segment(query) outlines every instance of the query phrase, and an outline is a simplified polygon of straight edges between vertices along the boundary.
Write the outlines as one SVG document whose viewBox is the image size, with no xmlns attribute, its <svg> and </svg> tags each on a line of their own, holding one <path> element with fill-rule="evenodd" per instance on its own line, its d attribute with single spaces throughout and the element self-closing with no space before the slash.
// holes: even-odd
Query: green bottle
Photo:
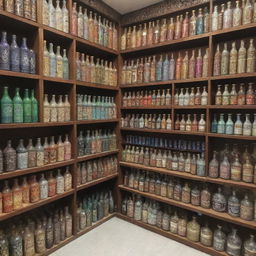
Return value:
<svg viewBox="0 0 256 256">
<path fill-rule="evenodd" d="M 14 120 L 14 123 L 23 123 L 23 102 L 20 96 L 20 90 L 21 89 L 17 88 L 15 90 L 15 95 L 13 99 L 13 109 L 14 109 L 13 113 L 14 117 L 13 116 Z"/>
<path fill-rule="evenodd" d="M 4 90 L 3 95 L 1 101 L 1 123 L 12 123 L 13 121 L 13 104 L 12 100 L 9 95 L 8 92 L 8 87 L 4 87 Z"/>
<path fill-rule="evenodd" d="M 31 96 L 32 112 L 32 122 L 38 122 L 38 102 L 36 98 L 34 96 L 34 90 L 32 90 L 31 92 Z"/>
<path fill-rule="evenodd" d="M 32 108 L 31 99 L 29 97 L 29 90 L 27 89 L 25 89 L 25 94 L 23 100 L 23 105 L 24 121 L 26 123 L 30 123 L 32 119 Z"/>
</svg>

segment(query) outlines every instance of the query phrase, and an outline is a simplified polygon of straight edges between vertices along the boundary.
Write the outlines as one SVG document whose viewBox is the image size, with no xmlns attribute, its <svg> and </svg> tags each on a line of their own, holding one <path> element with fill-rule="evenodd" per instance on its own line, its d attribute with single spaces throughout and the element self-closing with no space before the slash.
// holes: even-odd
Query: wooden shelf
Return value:
<svg viewBox="0 0 256 256">
<path fill-rule="evenodd" d="M 76 82 L 73 80 L 69 80 L 61 78 L 55 77 L 53 77 L 43 76 L 44 81 L 52 82 L 68 84 L 73 84 Z"/>
<path fill-rule="evenodd" d="M 4 76 L 15 77 L 19 78 L 32 79 L 38 80 L 40 77 L 39 75 L 35 74 L 31 74 L 27 73 L 17 72 L 5 70 L 0 70 L 0 76 Z"/>
<path fill-rule="evenodd" d="M 15 23 L 17 21 L 32 26 L 36 28 L 40 26 L 38 23 L 32 20 L 28 19 L 22 17 L 6 11 L 2 10 L 0 10 L 0 16 L 12 19 Z"/>
<path fill-rule="evenodd" d="M 208 108 L 208 105 L 201 105 L 187 106 L 181 106 L 175 105 L 174 104 L 173 109 L 200 109 L 204 110 Z"/>
<path fill-rule="evenodd" d="M 78 42 L 82 44 L 87 45 L 87 46 L 92 47 L 103 52 L 116 56 L 118 55 L 118 52 L 117 51 L 110 48 L 105 47 L 99 44 L 97 44 L 88 40 L 74 36 L 74 40 L 75 38 L 76 42 Z"/>
<path fill-rule="evenodd" d="M 125 107 L 121 107 L 121 110 L 139 110 L 152 109 L 152 110 L 154 109 L 171 110 L 172 106 L 156 106 L 151 105 L 147 106 L 141 106 Z"/>
<path fill-rule="evenodd" d="M 144 192 L 127 187 L 123 185 L 119 185 L 119 189 L 127 191 L 133 193 L 139 194 L 145 197 L 174 206 L 191 211 L 202 214 L 218 219 L 232 223 L 252 229 L 256 229 L 256 222 L 254 221 L 247 221 L 237 217 L 237 218 L 230 216 L 228 213 L 224 212 L 219 212 L 215 211 L 212 209 L 207 209 L 200 206 L 195 206 L 191 204 L 187 204 L 180 201 L 177 201 L 173 199 L 171 199 L 153 194 Z"/>
<path fill-rule="evenodd" d="M 209 105 L 208 108 L 211 109 L 241 109 L 239 110 L 246 109 L 244 110 L 251 109 L 256 109 L 256 105 Z"/>
<path fill-rule="evenodd" d="M 173 130 L 157 129 L 149 129 L 143 128 L 145 129 L 135 128 L 121 128 L 122 131 L 134 131 L 143 132 L 154 133 L 171 134 L 189 135 L 205 136 L 206 134 L 202 132 L 193 132 L 183 131 Z"/>
<path fill-rule="evenodd" d="M 157 49 L 161 50 L 161 48 L 179 45 L 180 46 L 185 45 L 189 43 L 192 43 L 205 42 L 207 45 L 210 33 L 204 33 L 206 34 L 196 35 L 179 39 L 172 40 L 146 46 L 142 47 L 138 47 L 130 49 L 122 50 L 121 49 L 120 54 L 127 54 L 132 53 L 145 51 L 155 49 L 155 50 Z"/>
<path fill-rule="evenodd" d="M 59 162 L 42 166 L 43 167 L 37 167 L 24 169 L 12 171 L 10 172 L 5 172 L 0 174 L 0 180 L 8 179 L 21 176 L 28 174 L 32 174 L 36 173 L 53 169 L 60 168 L 66 166 L 71 165 L 75 163 L 75 161 L 73 158 L 72 160 Z"/>
<path fill-rule="evenodd" d="M 55 122 L 45 123 L 41 122 L 33 123 L 18 123 L 4 124 L 0 124 L 0 129 L 13 129 L 30 128 L 44 127 L 55 126 L 71 126 L 75 123 L 73 121 L 70 121 L 66 122 Z"/>
<path fill-rule="evenodd" d="M 85 124 L 99 124 L 103 123 L 101 124 L 108 123 L 112 123 L 119 122 L 119 119 L 107 119 L 105 120 L 84 120 L 76 121 L 76 123 L 80 125 Z"/>
<path fill-rule="evenodd" d="M 118 150 L 112 150 L 114 151 L 109 151 L 98 153 L 82 156 L 80 156 L 77 158 L 77 162 L 86 161 L 93 159 L 99 158 L 112 155 L 115 154 L 116 154 L 120 151 Z"/>
<path fill-rule="evenodd" d="M 256 190 L 256 184 L 236 181 L 231 180 L 227 180 L 219 178 L 212 178 L 204 176 L 200 176 L 194 175 L 190 173 L 170 170 L 164 168 L 152 167 L 139 164 L 132 163 L 121 161 L 120 164 L 122 166 L 139 169 L 148 171 L 162 174 L 189 180 L 193 180 L 198 181 L 211 183 L 231 186 L 243 188 L 245 189 Z"/>
<path fill-rule="evenodd" d="M 150 225 L 141 221 L 137 221 L 124 215 L 120 213 L 117 213 L 116 216 L 122 219 L 131 223 L 139 226 L 148 230 L 176 241 L 196 249 L 203 252 L 207 253 L 214 256 L 228 256 L 228 254 L 224 252 L 220 252 L 215 250 L 214 248 L 205 246 L 198 242 L 196 243 L 187 239 L 186 237 L 183 237 L 176 234 L 172 233 L 168 231 L 165 231 L 155 226 Z"/>
<path fill-rule="evenodd" d="M 221 134 L 213 133 L 208 133 L 208 136 L 211 137 L 221 138 L 234 139 L 245 140 L 254 141 L 256 140 L 256 136 L 250 136 L 234 135 Z"/>
<path fill-rule="evenodd" d="M 82 81 L 80 81 L 76 80 L 75 83 L 80 86 L 89 87 L 91 88 L 102 89 L 116 91 L 117 91 L 120 89 L 117 87 L 101 84 L 93 83 Z"/>
<path fill-rule="evenodd" d="M 111 180 L 117 177 L 119 175 L 116 173 L 114 174 L 109 175 L 105 177 L 104 177 L 88 182 L 84 184 L 78 185 L 77 188 L 78 191 L 81 190 L 91 187 L 104 182 L 107 181 Z"/>
<path fill-rule="evenodd" d="M 77 235 L 77 237 L 81 236 L 87 233 L 100 225 L 107 221 L 116 216 L 116 213 L 112 213 L 98 221 L 92 224 L 92 226 L 88 227 L 87 228 L 83 230 L 78 232 Z"/>
<path fill-rule="evenodd" d="M 250 78 L 254 78 L 256 76 L 256 72 L 252 73 L 246 73 L 238 74 L 230 75 L 226 75 L 214 76 L 210 77 L 210 80 L 214 81 L 217 80 L 228 80 L 237 79 Z"/>
<path fill-rule="evenodd" d="M 49 26 L 45 25 L 42 24 L 42 28 L 47 32 L 53 33 L 58 35 L 61 36 L 66 39 L 67 38 L 71 40 L 75 39 L 74 38 L 70 33 L 66 33 L 60 30 L 53 28 Z"/>
<path fill-rule="evenodd" d="M 2 221 L 10 218 L 21 214 L 32 210 L 44 205 L 50 203 L 68 196 L 74 193 L 75 190 L 73 189 L 69 191 L 62 194 L 57 195 L 52 197 L 46 198 L 48 199 L 41 200 L 35 203 L 31 203 L 25 206 L 20 209 L 13 211 L 9 213 L 6 213 L 0 214 L 0 221 Z"/>
</svg>

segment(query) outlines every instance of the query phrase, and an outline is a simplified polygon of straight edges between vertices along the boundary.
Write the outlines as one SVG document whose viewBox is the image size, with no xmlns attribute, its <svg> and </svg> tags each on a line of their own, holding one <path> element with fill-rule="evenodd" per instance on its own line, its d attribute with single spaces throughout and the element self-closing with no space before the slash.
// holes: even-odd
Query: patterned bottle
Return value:
<svg viewBox="0 0 256 256">
<path fill-rule="evenodd" d="M 12 123 L 13 121 L 13 102 L 9 95 L 8 91 L 8 87 L 4 87 L 3 95 L 1 99 L 1 105 L 0 103 L 1 109 L 1 123 Z"/>
<path fill-rule="evenodd" d="M 12 43 L 10 49 L 11 52 L 9 53 L 11 54 L 10 59 L 11 70 L 17 72 L 21 71 L 20 70 L 20 50 L 17 44 L 16 39 L 16 35 L 12 35 Z"/>
<path fill-rule="evenodd" d="M 21 67 L 20 65 L 21 71 L 21 72 L 25 73 L 29 73 L 30 69 L 29 57 L 30 55 L 29 50 L 27 46 L 27 38 L 23 37 L 22 39 L 22 43 L 20 49 L 20 59 Z"/>
<path fill-rule="evenodd" d="M 5 70 L 10 70 L 10 47 L 7 41 L 7 33 L 4 31 L 3 30 L 0 45 L 0 69 Z"/>
<path fill-rule="evenodd" d="M 26 123 L 30 123 L 32 120 L 32 109 L 31 98 L 29 98 L 29 90 L 27 89 L 25 89 L 25 94 L 23 100 L 23 108 L 24 122 Z"/>
</svg>

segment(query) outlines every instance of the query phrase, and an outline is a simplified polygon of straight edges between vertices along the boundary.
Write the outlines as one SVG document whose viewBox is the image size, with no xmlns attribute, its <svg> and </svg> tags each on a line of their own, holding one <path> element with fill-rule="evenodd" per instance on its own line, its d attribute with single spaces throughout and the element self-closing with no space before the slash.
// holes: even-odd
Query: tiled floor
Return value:
<svg viewBox="0 0 256 256">
<path fill-rule="evenodd" d="M 112 219 L 101 225 L 95 229 L 84 235 L 55 252 L 50 256 L 157 256 L 171 256 L 169 255 L 182 256 L 186 255 L 193 256 L 206 256 L 207 254 L 203 253 L 181 244 L 132 224 L 129 223 L 118 218 L 112 218 Z"/>
</svg>

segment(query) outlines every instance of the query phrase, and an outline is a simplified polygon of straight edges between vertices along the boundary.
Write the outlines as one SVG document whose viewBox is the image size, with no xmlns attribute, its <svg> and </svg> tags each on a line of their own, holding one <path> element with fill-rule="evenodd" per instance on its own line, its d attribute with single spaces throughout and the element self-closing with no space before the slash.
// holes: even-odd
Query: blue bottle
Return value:
<svg viewBox="0 0 256 256">
<path fill-rule="evenodd" d="M 168 55 L 167 53 L 164 61 L 163 64 L 163 76 L 162 74 L 163 81 L 167 81 L 169 78 L 169 64 Z"/>
<path fill-rule="evenodd" d="M 5 70 L 10 70 L 10 47 L 7 41 L 7 34 L 6 32 L 2 32 L 2 36 L 0 44 L 0 69 Z"/>
<path fill-rule="evenodd" d="M 30 49 L 29 54 L 29 62 L 30 66 L 29 71 L 30 69 L 30 74 L 35 74 L 36 72 L 36 58 L 34 50 Z"/>
<path fill-rule="evenodd" d="M 27 46 L 27 40 L 24 36 L 22 39 L 22 44 L 20 50 L 20 65 L 21 63 L 20 68 L 21 72 L 25 73 L 29 73 L 30 66 L 29 59 L 30 59 L 29 57 L 30 53 L 29 55 L 29 50 Z"/>
<path fill-rule="evenodd" d="M 217 117 L 215 113 L 214 116 L 211 126 L 211 132 L 213 133 L 217 133 L 217 123 L 218 125 L 217 121 Z"/>
<path fill-rule="evenodd" d="M 16 39 L 16 35 L 12 35 L 12 43 L 10 49 L 10 56 L 11 54 L 10 58 L 11 70 L 15 72 L 20 72 L 20 50 L 17 44 Z"/>
<path fill-rule="evenodd" d="M 162 55 L 160 55 L 160 58 L 158 62 L 157 61 L 156 70 L 156 80 L 158 81 L 162 81 L 163 65 Z"/>
<path fill-rule="evenodd" d="M 202 10 L 200 7 L 199 12 L 199 13 L 196 20 L 196 33 L 197 35 L 205 33 L 204 32 L 204 20 L 202 12 Z"/>
</svg>

